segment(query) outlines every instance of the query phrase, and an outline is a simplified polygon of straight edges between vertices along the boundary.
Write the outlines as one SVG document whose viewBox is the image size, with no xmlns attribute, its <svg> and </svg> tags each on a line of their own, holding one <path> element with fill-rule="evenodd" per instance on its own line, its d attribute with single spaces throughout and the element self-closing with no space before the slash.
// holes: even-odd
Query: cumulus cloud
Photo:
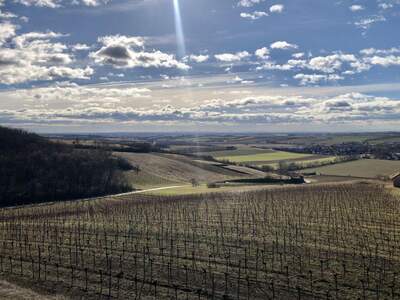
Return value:
<svg viewBox="0 0 400 300">
<path fill-rule="evenodd" d="M 6 40 L 16 35 L 17 26 L 13 24 L 6 22 L 2 23 L 0 23 L 0 46 L 6 42 Z"/>
<path fill-rule="evenodd" d="M 305 55 L 303 52 L 300 52 L 292 54 L 292 58 L 293 57 L 297 59 L 303 58 Z"/>
<path fill-rule="evenodd" d="M 185 60 L 189 60 L 196 63 L 201 63 L 205 62 L 209 59 L 209 55 L 194 55 L 192 54 L 185 58 Z"/>
<path fill-rule="evenodd" d="M 106 4 L 110 1 L 108 0 L 81 0 L 81 3 L 86 6 L 90 6 L 95 7 L 101 5 Z"/>
<path fill-rule="evenodd" d="M 0 111 L 0 115 L 9 122 L 35 122 L 46 123 L 79 121 L 89 123 L 105 122 L 112 123 L 149 122 L 188 124 L 199 122 L 206 123 L 253 124 L 300 124 L 304 123 L 311 124 L 325 123 L 330 124 L 355 121 L 394 120 L 398 121 L 400 114 L 400 100 L 357 93 L 352 93 L 326 97 L 285 96 L 277 95 L 253 96 L 249 95 L 239 98 L 226 100 L 218 98 L 206 100 L 196 106 L 179 107 L 169 104 L 158 104 L 142 108 L 127 105 L 121 101 L 125 97 L 137 93 L 141 96 L 150 92 L 133 89 L 129 90 L 110 88 L 95 88 L 81 87 L 72 84 L 67 86 L 63 86 L 16 91 L 14 97 L 22 97 L 45 103 L 56 97 L 66 97 L 71 100 L 68 106 L 58 109 L 31 105 L 22 111 L 4 110 Z M 73 99 L 89 99 L 84 103 Z"/>
<path fill-rule="evenodd" d="M 85 44 L 77 43 L 79 44 L 76 44 L 71 47 L 72 49 L 72 51 L 87 51 L 91 49 L 91 46 L 89 46 Z"/>
<path fill-rule="evenodd" d="M 245 51 L 241 51 L 233 54 L 231 53 L 226 53 L 216 54 L 215 57 L 218 61 L 225 62 L 237 62 L 249 57 L 250 56 L 249 52 Z"/>
<path fill-rule="evenodd" d="M 360 52 L 362 55 L 369 56 L 377 54 L 381 55 L 396 54 L 400 53 L 400 47 L 394 47 L 387 49 L 383 49 L 369 48 L 360 50 Z"/>
<path fill-rule="evenodd" d="M 56 8 L 61 7 L 60 0 L 15 0 L 15 2 L 19 3 L 26 6 L 36 6 L 41 7 Z"/>
<path fill-rule="evenodd" d="M 185 70 L 189 69 L 188 65 L 177 60 L 174 55 L 165 53 L 158 50 L 154 50 L 150 52 L 146 52 L 144 48 L 145 44 L 145 39 L 141 37 L 134 37 L 119 35 L 111 36 L 100 37 L 97 41 L 103 45 L 98 51 L 90 53 L 90 57 L 97 63 L 102 65 L 106 64 L 111 65 L 116 68 L 175 68 Z"/>
<path fill-rule="evenodd" d="M 2 23 L 0 26 L 0 83 L 5 84 L 14 84 L 42 80 L 50 80 L 62 78 L 89 79 L 95 70 L 89 67 L 82 68 L 70 66 L 74 61 L 74 56 L 67 52 L 68 46 L 54 40 L 64 36 L 63 34 L 52 32 L 28 32 L 17 36 L 17 27 L 9 23 Z"/>
<path fill-rule="evenodd" d="M 262 47 L 264 48 L 257 49 L 255 52 L 256 57 L 261 58 L 259 59 L 264 59 L 264 60 L 269 58 L 270 51 L 269 50 L 267 47 Z"/>
<path fill-rule="evenodd" d="M 391 3 L 380 3 L 379 2 L 378 7 L 384 10 L 386 10 L 392 8 L 393 8 L 394 5 Z"/>
<path fill-rule="evenodd" d="M 266 0 L 240 0 L 237 5 L 237 6 L 242 7 L 251 7 L 255 5 L 265 1 Z"/>
<path fill-rule="evenodd" d="M 68 82 L 62 82 L 64 83 L 59 83 L 46 87 L 27 89 L 23 89 L 16 91 L 14 97 L 28 100 L 36 101 L 40 99 L 43 103 L 50 103 L 58 99 L 61 99 L 66 102 L 81 104 L 79 103 L 91 103 L 100 104 L 106 102 L 122 102 L 120 101 L 148 97 L 151 92 L 151 90 L 147 88 L 131 87 L 125 87 L 121 88 L 109 86 L 105 87 L 97 86 L 81 86 L 77 84 Z M 120 74 L 111 74 L 108 76 L 120 76 Z"/>
<path fill-rule="evenodd" d="M 294 58 L 298 57 L 298 59 L 290 59 L 283 63 L 279 64 L 271 60 L 270 61 L 268 56 L 264 61 L 257 63 L 259 64 L 256 70 L 277 70 L 281 71 L 302 70 L 309 70 L 323 74 L 313 74 L 305 76 L 302 72 L 296 79 L 299 79 L 303 83 L 329 82 L 331 81 L 344 79 L 343 76 L 352 75 L 370 70 L 373 66 L 388 67 L 400 65 L 400 55 L 395 55 L 400 53 L 400 48 L 393 47 L 388 49 L 378 49 L 372 48 L 364 49 L 360 51 L 361 56 L 346 53 L 338 52 L 324 56 L 318 56 L 305 59 L 303 53 L 299 53 L 292 55 Z M 330 73 L 332 76 L 325 75 Z"/>
<path fill-rule="evenodd" d="M 282 13 L 284 9 L 284 5 L 280 4 L 274 4 L 276 5 L 272 5 L 269 9 L 270 12 L 273 13 Z"/>
<path fill-rule="evenodd" d="M 287 71 L 297 69 L 301 69 L 308 68 L 308 63 L 306 60 L 300 59 L 289 59 L 286 63 L 282 64 L 277 64 L 276 62 L 267 60 L 260 66 L 255 69 L 259 70 L 274 70 Z"/>
<path fill-rule="evenodd" d="M 296 49 L 299 47 L 295 44 L 292 44 L 285 41 L 276 41 L 270 45 L 271 49 L 278 49 L 285 50 Z"/>
<path fill-rule="evenodd" d="M 248 13 L 242 12 L 240 15 L 240 17 L 248 19 L 255 20 L 260 19 L 260 18 L 268 16 L 268 13 L 267 13 L 263 11 L 253 11 L 255 12 Z"/>
<path fill-rule="evenodd" d="M 74 0 L 70 1 L 66 0 L 16 0 L 14 1 L 18 3 L 27 6 L 34 6 L 41 7 L 54 8 L 58 8 L 63 7 L 67 5 L 77 5 L 90 6 L 95 7 L 103 4 L 107 4 L 110 0 Z"/>
<path fill-rule="evenodd" d="M 365 9 L 365 7 L 361 5 L 358 5 L 354 4 L 356 5 L 352 5 L 349 7 L 350 11 L 354 12 L 361 11 Z"/>
<path fill-rule="evenodd" d="M 367 62 L 373 65 L 379 65 L 385 67 L 400 65 L 400 56 L 397 56 L 392 55 L 388 56 L 384 56 L 386 57 L 380 56 L 375 56 L 367 58 L 366 59 Z"/>
<path fill-rule="evenodd" d="M 357 60 L 355 56 L 351 54 L 334 54 L 332 55 L 315 57 L 310 60 L 308 64 L 308 65 L 311 70 L 315 70 L 320 71 L 326 73 L 333 73 L 341 69 L 343 62 L 356 62 Z"/>
<path fill-rule="evenodd" d="M 301 85 L 318 84 L 322 81 L 327 82 L 342 80 L 345 78 L 336 74 L 323 75 L 319 74 L 307 74 L 299 73 L 301 74 L 296 74 L 293 79 L 299 80 Z"/>
</svg>

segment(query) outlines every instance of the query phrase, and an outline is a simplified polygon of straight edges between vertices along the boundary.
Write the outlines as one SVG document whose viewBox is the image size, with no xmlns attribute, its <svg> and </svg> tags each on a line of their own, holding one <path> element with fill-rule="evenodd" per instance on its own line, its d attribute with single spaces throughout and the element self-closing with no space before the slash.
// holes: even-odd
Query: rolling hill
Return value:
<svg viewBox="0 0 400 300">
<path fill-rule="evenodd" d="M 144 188 L 180 183 L 189 183 L 192 178 L 199 182 L 206 182 L 221 181 L 235 178 L 252 177 L 263 177 L 266 173 L 249 168 L 244 167 L 236 168 L 233 166 L 217 163 L 199 160 L 182 155 L 173 154 L 151 153 L 114 153 L 128 161 L 133 165 L 139 166 L 140 170 L 138 173 L 134 171 L 128 171 L 129 182 L 135 187 Z"/>
</svg>

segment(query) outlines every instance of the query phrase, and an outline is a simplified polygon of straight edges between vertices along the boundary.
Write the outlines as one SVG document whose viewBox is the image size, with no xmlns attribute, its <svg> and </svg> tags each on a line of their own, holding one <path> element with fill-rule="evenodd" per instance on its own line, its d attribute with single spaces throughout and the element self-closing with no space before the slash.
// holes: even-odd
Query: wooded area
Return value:
<svg viewBox="0 0 400 300">
<path fill-rule="evenodd" d="M 121 192 L 126 191 L 130 189 L 124 180 L 122 170 L 126 168 L 126 163 L 120 158 L 113 157 L 111 153 L 99 150 L 87 150 L 75 149 L 71 146 L 63 144 L 51 142 L 44 138 L 34 134 L 19 130 L 0 127 L 0 206 L 11 206 L 32 203 L 89 197 Z"/>
</svg>

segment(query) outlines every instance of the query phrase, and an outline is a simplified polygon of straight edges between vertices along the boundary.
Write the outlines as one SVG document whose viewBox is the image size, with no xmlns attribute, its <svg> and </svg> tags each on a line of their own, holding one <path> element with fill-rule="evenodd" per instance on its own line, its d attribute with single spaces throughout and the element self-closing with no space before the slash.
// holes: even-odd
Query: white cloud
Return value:
<svg viewBox="0 0 400 300">
<path fill-rule="evenodd" d="M 386 21 L 386 19 L 384 16 L 380 15 L 374 15 L 376 16 L 372 16 L 365 18 L 361 19 L 358 21 L 354 22 L 354 25 L 359 28 L 366 30 L 372 26 L 373 24 Z"/>
<path fill-rule="evenodd" d="M 209 59 L 209 55 L 193 55 L 193 54 L 186 58 L 189 59 L 191 61 L 198 63 L 202 63 L 207 61 Z"/>
<path fill-rule="evenodd" d="M 86 6 L 90 6 L 95 7 L 101 5 L 106 4 L 110 1 L 108 0 L 81 0 L 81 3 Z"/>
<path fill-rule="evenodd" d="M 28 6 L 46 7 L 49 8 L 60 8 L 69 5 L 79 5 L 95 7 L 101 5 L 106 4 L 110 1 L 108 0 L 13 0 L 16 2 L 23 5 Z"/>
<path fill-rule="evenodd" d="M 229 84 L 238 84 L 236 83 L 245 84 L 251 84 L 255 82 L 251 80 L 247 80 L 240 78 L 242 77 L 236 76 L 232 79 L 228 79 L 226 83 Z"/>
<path fill-rule="evenodd" d="M 242 51 L 234 54 L 230 53 L 226 53 L 218 54 L 214 56 L 218 61 L 225 62 L 237 62 L 249 57 L 251 55 L 246 51 Z"/>
<path fill-rule="evenodd" d="M 257 70 L 273 70 L 286 71 L 291 70 L 295 67 L 293 65 L 287 64 L 283 64 L 281 65 L 271 61 L 266 61 L 262 66 L 258 67 L 257 66 Z"/>
<path fill-rule="evenodd" d="M 269 57 L 270 52 L 268 48 L 266 47 L 262 47 L 264 48 L 257 49 L 255 52 L 256 57 L 260 58 L 261 59 L 268 59 Z"/>
<path fill-rule="evenodd" d="M 93 75 L 94 71 L 91 67 L 87 67 L 84 69 L 77 68 L 73 68 L 62 66 L 53 66 L 48 69 L 48 79 L 59 78 L 65 78 L 86 79 L 90 79 L 90 76 Z"/>
<path fill-rule="evenodd" d="M 333 76 L 327 76 L 326 74 L 341 74 L 338 76 L 348 75 L 352 75 L 370 70 L 372 66 L 378 66 L 387 67 L 400 65 L 400 55 L 393 55 L 400 53 L 400 48 L 394 48 L 387 49 L 376 49 L 374 48 L 364 49 L 359 52 L 363 55 L 360 58 L 353 54 L 348 54 L 340 52 L 324 56 L 319 56 L 308 59 L 304 59 L 303 53 L 291 55 L 300 59 L 289 59 L 286 63 L 278 64 L 268 58 L 257 67 L 256 70 L 277 70 L 281 71 L 302 70 L 310 70 L 325 74 L 312 74 L 312 76 L 305 76 L 305 82 L 327 81 L 331 81 L 336 78 Z"/>
<path fill-rule="evenodd" d="M 392 8 L 393 8 L 394 5 L 390 3 L 380 3 L 379 2 L 378 7 L 384 10 L 386 10 Z"/>
<path fill-rule="evenodd" d="M 280 4 L 274 4 L 276 5 L 272 5 L 269 9 L 270 12 L 273 13 L 282 13 L 284 9 L 284 5 Z"/>
<path fill-rule="evenodd" d="M 158 50 L 154 50 L 151 52 L 146 52 L 144 49 L 145 43 L 145 39 L 141 37 L 131 37 L 119 35 L 114 36 L 107 36 L 97 39 L 103 45 L 98 51 L 90 53 L 90 57 L 94 59 L 95 62 L 102 65 L 107 64 L 111 65 L 116 68 L 175 68 L 185 70 L 189 69 L 189 66 L 184 63 L 177 60 L 174 55 L 165 53 Z"/>
<path fill-rule="evenodd" d="M 60 0 L 15 0 L 15 2 L 19 3 L 26 6 L 36 6 L 41 7 L 56 8 L 61 7 Z"/>
<path fill-rule="evenodd" d="M 320 83 L 322 81 L 328 82 L 333 81 L 343 80 L 345 78 L 336 74 L 323 75 L 317 74 L 307 74 L 299 73 L 301 74 L 296 74 L 293 79 L 300 80 L 300 85 L 316 84 Z"/>
<path fill-rule="evenodd" d="M 400 65 L 400 56 L 398 56 L 390 55 L 385 57 L 381 56 L 375 56 L 366 58 L 366 61 L 371 64 L 374 65 L 379 65 L 385 67 Z"/>
<path fill-rule="evenodd" d="M 348 8 L 353 12 L 361 11 L 365 9 L 365 7 L 361 5 L 352 5 Z"/>
<path fill-rule="evenodd" d="M 72 51 L 86 51 L 91 49 L 91 47 L 85 44 L 78 43 L 78 44 L 73 45 L 72 47 Z"/>
<path fill-rule="evenodd" d="M 237 5 L 240 7 L 251 7 L 255 5 L 265 1 L 266 0 L 240 0 Z"/>
<path fill-rule="evenodd" d="M 400 53 L 400 47 L 391 47 L 393 48 L 385 49 L 381 49 L 369 48 L 360 50 L 360 52 L 362 55 L 369 56 L 377 54 L 381 54 L 385 55 L 390 54 L 395 54 Z"/>
<path fill-rule="evenodd" d="M 255 11 L 251 13 L 244 13 L 244 12 L 240 14 L 240 17 L 248 19 L 255 20 L 260 19 L 260 18 L 268 16 L 268 13 L 267 13 L 263 11 Z"/>
<path fill-rule="evenodd" d="M 289 42 L 283 41 L 279 41 L 275 42 L 270 45 L 271 49 L 280 49 L 284 50 L 297 49 L 298 47 L 297 45 L 288 43 Z"/>
<path fill-rule="evenodd" d="M 0 116 L 3 121 L 14 122 L 66 123 L 75 122 L 93 123 L 106 122 L 110 124 L 129 124 L 135 122 L 147 122 L 165 124 L 182 124 L 187 125 L 200 122 L 214 124 L 273 124 L 277 125 L 286 124 L 334 124 L 348 122 L 354 126 L 354 121 L 364 122 L 381 121 L 387 120 L 398 121 L 400 114 L 400 100 L 357 93 L 341 94 L 327 97 L 319 96 L 303 96 L 271 95 L 255 96 L 244 93 L 244 97 L 229 99 L 213 98 L 192 106 L 183 106 L 179 107 L 169 104 L 169 100 L 165 99 L 157 104 L 144 108 L 128 105 L 127 99 L 150 96 L 150 91 L 134 88 L 90 87 L 81 87 L 74 84 L 67 84 L 43 88 L 39 88 L 7 92 L 8 97 L 28 99 L 29 103 L 24 110 L 0 110 Z M 67 99 L 68 105 L 61 108 L 50 108 L 46 105 L 54 99 Z M 330 75 L 322 79 L 311 78 L 312 82 L 318 82 L 322 80 L 338 80 L 334 76 Z M 235 93 L 235 96 L 243 93 Z"/>
<path fill-rule="evenodd" d="M 334 54 L 332 55 L 315 57 L 310 60 L 308 64 L 308 68 L 312 70 L 320 71 L 326 73 L 333 73 L 341 69 L 344 62 L 356 62 L 357 60 L 355 56 L 351 54 Z"/>
<path fill-rule="evenodd" d="M 89 79 L 95 70 L 89 67 L 82 68 L 70 66 L 74 61 L 74 56 L 67 52 L 68 46 L 59 42 L 52 41 L 65 35 L 53 32 L 30 32 L 19 35 L 16 34 L 17 27 L 9 23 L 2 23 L 0 26 L 0 66 L 0 83 L 7 84 L 14 84 L 42 80 L 50 80 L 62 78 Z"/>
<path fill-rule="evenodd" d="M 0 23 L 0 46 L 5 43 L 8 39 L 16 35 L 17 26 L 13 24 L 6 22 L 4 23 Z"/>
<path fill-rule="evenodd" d="M 298 52 L 300 53 L 296 53 L 292 54 L 292 58 L 293 57 L 297 59 L 303 58 L 305 55 L 303 52 Z"/>
<path fill-rule="evenodd" d="M 46 87 L 27 89 L 22 89 L 15 92 L 15 97 L 29 101 L 35 101 L 36 98 L 43 102 L 48 103 L 61 99 L 66 102 L 81 104 L 79 103 L 104 103 L 104 98 L 113 99 L 113 102 L 118 102 L 138 98 L 147 98 L 151 92 L 151 90 L 147 88 L 127 87 L 119 88 L 110 86 L 106 87 L 96 86 L 81 86 L 74 83 L 65 83 L 59 83 Z M 121 74 L 108 74 L 111 76 L 119 75 Z"/>
<path fill-rule="evenodd" d="M 106 46 L 115 45 L 121 45 L 125 46 L 142 48 L 145 44 L 145 40 L 143 37 L 135 36 L 115 35 L 109 35 L 111 36 L 106 36 L 98 38 L 98 42 L 99 42 Z"/>
</svg>

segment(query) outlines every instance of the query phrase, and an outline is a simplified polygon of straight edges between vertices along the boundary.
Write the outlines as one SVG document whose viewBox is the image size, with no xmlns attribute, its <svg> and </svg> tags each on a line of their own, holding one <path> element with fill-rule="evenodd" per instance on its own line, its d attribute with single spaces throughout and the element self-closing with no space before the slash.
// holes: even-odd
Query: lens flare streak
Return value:
<svg viewBox="0 0 400 300">
<path fill-rule="evenodd" d="M 181 58 L 185 56 L 186 55 L 186 51 L 185 40 L 182 22 L 181 14 L 180 9 L 179 0 L 173 0 L 174 6 L 175 22 L 175 26 L 177 42 L 178 56 Z"/>
</svg>

